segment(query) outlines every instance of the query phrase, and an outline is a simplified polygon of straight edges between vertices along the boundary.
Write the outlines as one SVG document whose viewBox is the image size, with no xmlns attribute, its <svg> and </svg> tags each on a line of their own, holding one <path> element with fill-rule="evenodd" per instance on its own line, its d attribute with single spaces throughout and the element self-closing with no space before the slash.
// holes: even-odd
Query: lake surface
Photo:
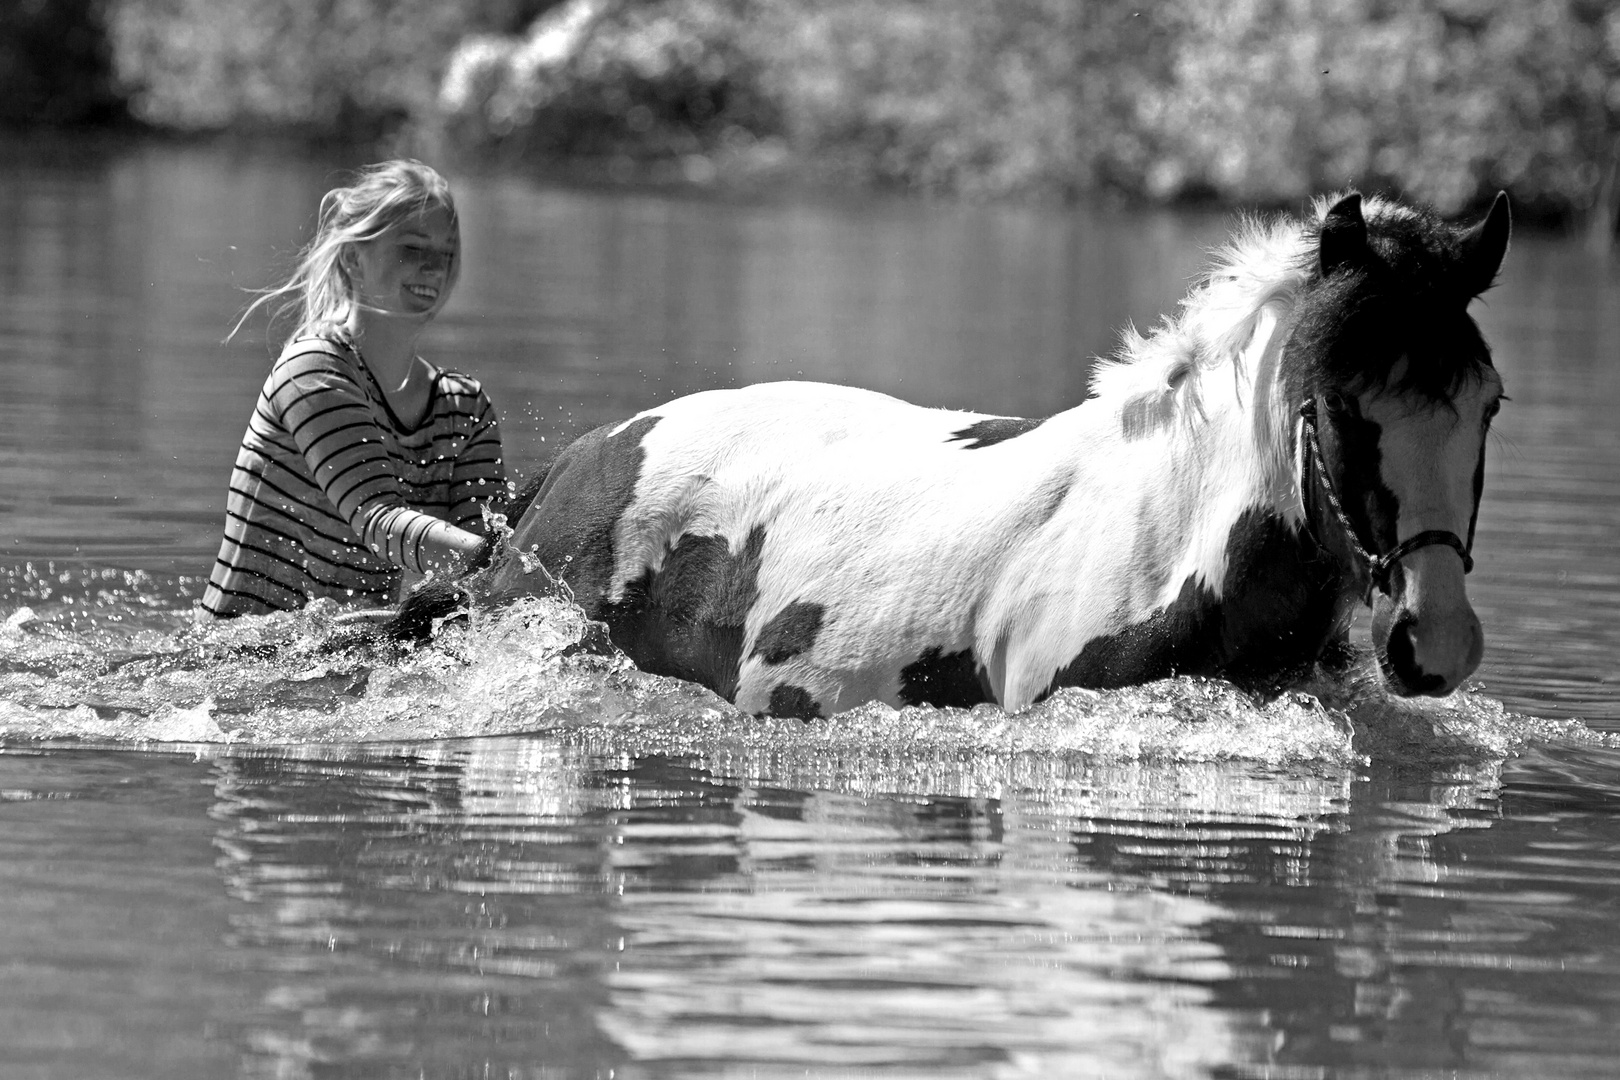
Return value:
<svg viewBox="0 0 1620 1080">
<path fill-rule="evenodd" d="M 577 651 L 579 613 L 547 601 L 484 617 L 437 646 L 402 655 L 350 646 L 325 610 L 195 628 L 189 615 L 218 542 L 228 468 L 271 354 L 262 322 L 221 343 L 247 295 L 286 270 L 341 162 L 139 144 L 12 147 L 0 165 L 0 982 L 0 1077 L 1120 1077 L 1611 1076 L 1620 1053 L 1620 547 L 1620 276 L 1561 237 L 1519 232 L 1498 288 L 1476 309 L 1512 396 L 1495 428 L 1470 590 L 1488 636 L 1485 662 L 1469 690 L 1438 703 L 1395 703 L 1363 687 L 1315 684 L 1261 706 L 1221 685 L 1184 679 L 1111 694 L 1065 693 L 1026 712 L 863 709 L 812 725 L 742 718 L 708 692 Z M 562 189 L 510 176 L 452 175 L 465 219 L 463 282 L 425 345 L 431 359 L 478 374 L 502 410 L 509 457 L 520 473 L 587 428 L 693 390 L 798 376 L 861 385 L 936 405 L 1040 416 L 1084 399 L 1092 357 L 1174 307 L 1229 218 L 834 197 L 725 198 L 655 191 Z"/>
</svg>

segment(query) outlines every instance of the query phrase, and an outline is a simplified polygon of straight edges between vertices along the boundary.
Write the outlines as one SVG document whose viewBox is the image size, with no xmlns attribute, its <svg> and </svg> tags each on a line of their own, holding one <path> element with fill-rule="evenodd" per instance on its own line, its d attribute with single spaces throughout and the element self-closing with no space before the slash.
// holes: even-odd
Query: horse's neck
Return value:
<svg viewBox="0 0 1620 1080">
<path fill-rule="evenodd" d="M 1297 483 L 1289 409 L 1278 378 L 1278 314 L 1266 309 L 1255 318 L 1246 342 L 1234 344 L 1231 360 L 1193 373 L 1192 382 L 1176 391 L 1175 412 L 1162 438 L 1127 441 L 1125 453 L 1139 456 L 1134 472 L 1156 478 L 1157 489 L 1150 494 L 1137 525 L 1137 548 L 1148 547 L 1146 562 L 1163 581 L 1161 600 L 1168 601 L 1191 575 L 1218 595 L 1226 578 L 1231 547 L 1238 531 L 1260 521 L 1274 522 L 1285 531 L 1299 528 L 1304 517 Z"/>
</svg>

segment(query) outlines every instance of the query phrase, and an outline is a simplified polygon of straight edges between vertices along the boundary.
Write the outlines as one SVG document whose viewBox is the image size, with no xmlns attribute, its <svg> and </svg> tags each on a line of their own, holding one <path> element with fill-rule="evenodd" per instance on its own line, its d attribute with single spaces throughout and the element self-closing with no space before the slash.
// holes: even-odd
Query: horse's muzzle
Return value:
<svg viewBox="0 0 1620 1080">
<path fill-rule="evenodd" d="M 1483 651 L 1483 629 L 1463 590 L 1461 567 L 1449 554 L 1437 558 L 1451 558 L 1451 567 L 1436 566 L 1433 559 L 1425 559 L 1423 568 L 1405 567 L 1403 586 L 1395 595 L 1381 592 L 1374 597 L 1371 636 L 1376 656 L 1392 690 L 1402 696 L 1442 696 L 1453 692 L 1479 665 Z"/>
</svg>

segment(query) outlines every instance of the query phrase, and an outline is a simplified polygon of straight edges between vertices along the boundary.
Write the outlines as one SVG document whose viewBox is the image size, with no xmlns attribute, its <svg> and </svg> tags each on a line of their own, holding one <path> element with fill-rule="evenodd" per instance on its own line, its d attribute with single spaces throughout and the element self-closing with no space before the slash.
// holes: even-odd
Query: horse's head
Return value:
<svg viewBox="0 0 1620 1080">
<path fill-rule="evenodd" d="M 1506 196 L 1500 194 L 1486 219 L 1472 228 L 1453 227 L 1425 213 L 1385 203 L 1371 203 L 1365 218 L 1360 195 L 1350 195 L 1328 208 L 1321 221 L 1317 271 L 1303 292 L 1284 349 L 1284 372 L 1298 415 L 1299 488 L 1313 535 L 1349 567 L 1345 580 L 1371 601 L 1373 647 L 1391 687 L 1401 695 L 1450 693 L 1477 668 L 1483 649 L 1482 628 L 1467 598 L 1464 576 L 1472 565 L 1473 532 L 1482 490 L 1485 436 L 1502 399 L 1502 384 L 1467 305 L 1492 283 L 1507 248 L 1510 226 Z"/>
</svg>

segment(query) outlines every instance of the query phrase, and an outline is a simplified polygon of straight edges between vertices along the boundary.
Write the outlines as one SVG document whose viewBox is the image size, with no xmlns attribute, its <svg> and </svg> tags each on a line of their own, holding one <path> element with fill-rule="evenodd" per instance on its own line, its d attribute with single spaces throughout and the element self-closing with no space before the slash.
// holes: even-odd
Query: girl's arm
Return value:
<svg viewBox="0 0 1620 1080">
<path fill-rule="evenodd" d="M 399 567 L 421 573 L 456 574 L 466 558 L 481 542 L 478 535 L 410 507 L 363 388 L 337 356 L 321 349 L 288 357 L 276 365 L 276 383 L 269 402 L 284 429 L 289 432 L 321 490 L 369 550 Z M 310 343 L 320 349 L 324 343 Z"/>
<path fill-rule="evenodd" d="M 459 526 L 480 535 L 484 533 L 482 505 L 500 502 L 506 495 L 506 476 L 500 428 L 494 408 L 486 395 L 479 389 L 467 401 L 473 430 L 453 462 L 449 492 L 451 519 Z"/>
</svg>

